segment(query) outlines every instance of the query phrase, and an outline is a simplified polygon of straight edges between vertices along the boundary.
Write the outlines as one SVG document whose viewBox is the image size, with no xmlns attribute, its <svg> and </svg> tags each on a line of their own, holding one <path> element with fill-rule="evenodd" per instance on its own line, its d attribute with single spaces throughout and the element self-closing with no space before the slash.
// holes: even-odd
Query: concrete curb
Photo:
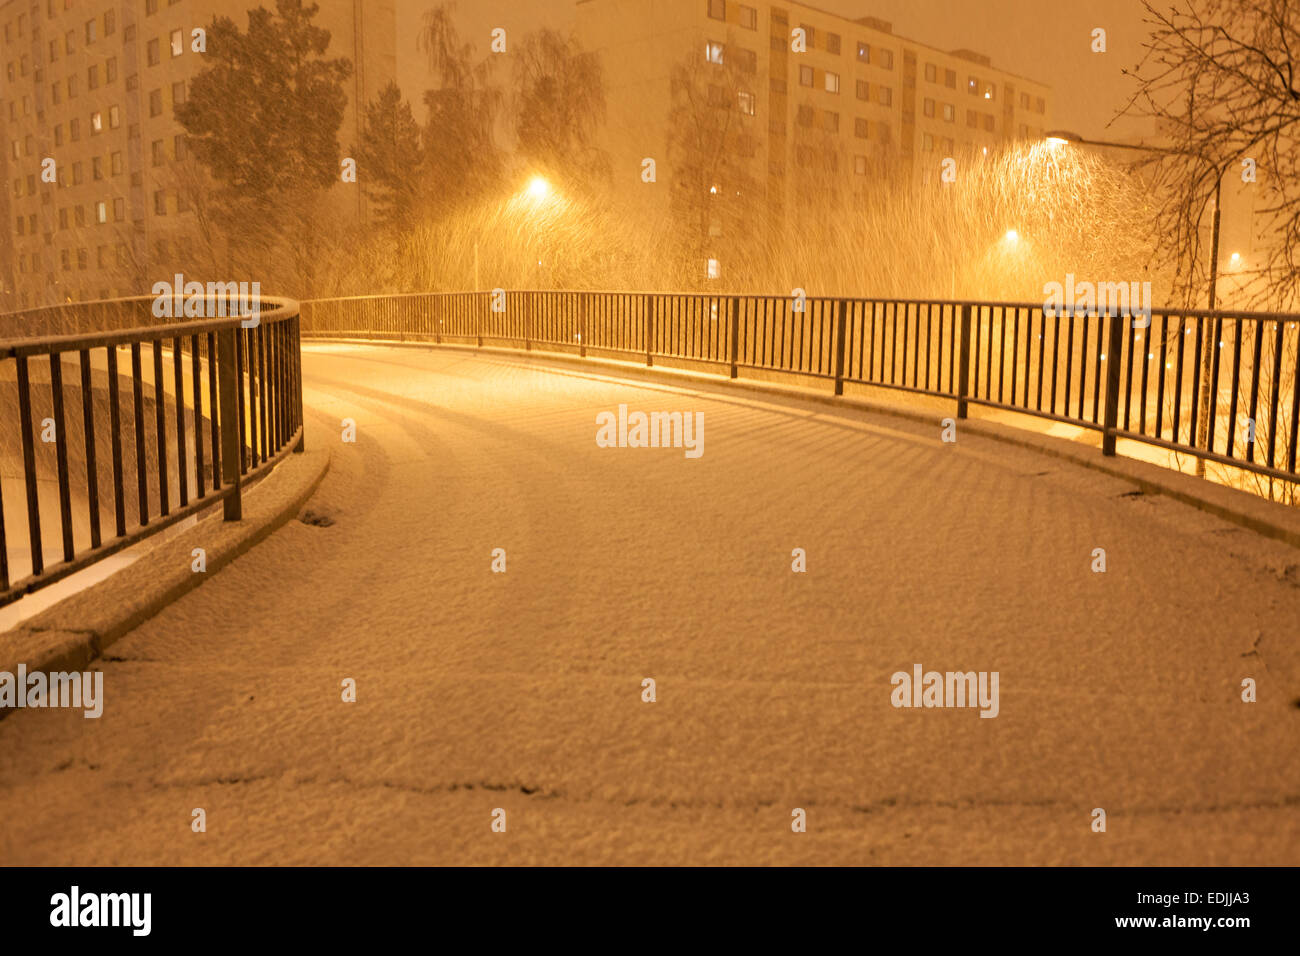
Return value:
<svg viewBox="0 0 1300 956">
<path fill-rule="evenodd" d="M 292 519 L 315 491 L 329 469 L 329 452 L 310 450 L 302 454 L 287 454 L 272 471 L 244 494 L 242 521 L 225 523 L 219 506 L 195 525 L 152 547 L 136 561 L 103 581 L 65 599 L 0 636 L 0 670 L 14 673 L 21 662 L 29 671 L 82 671 L 115 641 L 200 584 Z M 192 572 L 193 548 L 206 550 L 206 573 Z M 9 708 L 0 708 L 0 719 L 9 714 Z"/>
<path fill-rule="evenodd" d="M 1259 534 L 1300 548 L 1300 510 L 1266 500 L 1250 493 L 1131 458 L 1102 456 L 1097 446 L 1023 430 L 1006 424 L 969 418 L 959 423 L 959 431 L 999 441 L 1070 462 L 1130 482 L 1146 494 L 1161 494 Z M 422 349 L 442 349 L 530 360 L 539 364 L 551 364 L 678 384 L 707 385 L 726 390 L 738 389 L 777 398 L 814 402 L 841 413 L 855 411 L 882 414 L 938 427 L 941 417 L 956 417 L 955 401 L 948 410 L 927 411 L 890 405 L 855 396 L 834 396 L 825 390 L 751 379 L 732 379 L 724 375 L 686 369 L 648 366 L 593 356 L 581 357 L 564 354 L 488 346 L 309 336 L 303 342 L 335 342 Z M 972 412 L 978 414 L 978 406 L 972 406 Z"/>
</svg>

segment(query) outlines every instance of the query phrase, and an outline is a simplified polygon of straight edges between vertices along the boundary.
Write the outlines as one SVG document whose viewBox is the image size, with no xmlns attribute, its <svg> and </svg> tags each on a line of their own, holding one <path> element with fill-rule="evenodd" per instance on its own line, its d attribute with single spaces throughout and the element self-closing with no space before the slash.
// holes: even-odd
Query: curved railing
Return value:
<svg viewBox="0 0 1300 956">
<path fill-rule="evenodd" d="M 326 298 L 302 302 L 303 335 L 485 344 L 606 356 L 727 368 L 734 379 L 742 372 L 783 373 L 833 383 L 835 395 L 842 394 L 846 383 L 955 399 L 958 419 L 974 404 L 1062 422 L 1100 433 L 1103 454 L 1112 455 L 1120 438 L 1292 483 L 1297 481 L 1297 426 L 1300 416 L 1300 316 L 1250 312 L 1153 309 L 1146 326 L 1125 316 L 1044 307 L 1043 303 L 957 301 L 625 292 L 508 291 Z"/>
<path fill-rule="evenodd" d="M 260 299 L 246 317 L 172 321 L 154 318 L 155 296 L 56 306 L 0 316 L 0 380 L 0 451 L 6 460 L 21 461 L 21 486 L 26 505 L 26 535 L 4 523 L 4 501 L 12 484 L 0 475 L 0 607 L 221 502 L 227 521 L 240 518 L 242 485 L 263 475 L 289 450 L 302 451 L 302 407 L 298 303 L 290 299 Z M 203 300 L 195 312 L 226 315 L 214 302 Z M 53 564 L 46 559 L 47 549 L 60 555 Z"/>
</svg>

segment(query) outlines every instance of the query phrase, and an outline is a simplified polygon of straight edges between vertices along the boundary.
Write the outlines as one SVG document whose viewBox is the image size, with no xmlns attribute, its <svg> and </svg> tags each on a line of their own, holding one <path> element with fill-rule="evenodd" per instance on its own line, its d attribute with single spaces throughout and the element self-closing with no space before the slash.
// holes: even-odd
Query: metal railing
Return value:
<svg viewBox="0 0 1300 956">
<path fill-rule="evenodd" d="M 837 396 L 848 383 L 954 399 L 958 419 L 974 404 L 1054 420 L 1099 432 L 1104 455 L 1113 455 L 1119 437 L 1289 482 L 1296 482 L 1297 428 L 1300 414 L 1300 316 L 1245 312 L 1161 309 L 1152 313 L 1148 327 L 1125 316 L 1046 308 L 1043 303 L 843 298 L 624 292 L 502 291 L 415 294 L 302 301 L 303 335 L 502 345 L 636 359 L 652 366 L 657 359 L 722 367 L 735 379 L 743 371 L 781 372 L 832 383 Z"/>
<path fill-rule="evenodd" d="M 11 324 L 33 316 L 32 329 L 81 331 L 0 341 L 0 452 L 8 459 L 22 458 L 21 483 L 26 505 L 26 556 L 4 520 L 5 479 L 0 476 L 0 607 L 221 502 L 227 521 L 241 517 L 241 486 L 272 468 L 289 450 L 303 451 L 299 303 L 289 299 L 261 300 L 257 324 L 236 317 L 157 324 L 150 311 L 153 296 L 78 304 L 4 316 Z M 58 525 L 58 538 L 47 542 L 42 524 Z M 60 555 L 54 564 L 46 561 L 48 546 Z"/>
</svg>

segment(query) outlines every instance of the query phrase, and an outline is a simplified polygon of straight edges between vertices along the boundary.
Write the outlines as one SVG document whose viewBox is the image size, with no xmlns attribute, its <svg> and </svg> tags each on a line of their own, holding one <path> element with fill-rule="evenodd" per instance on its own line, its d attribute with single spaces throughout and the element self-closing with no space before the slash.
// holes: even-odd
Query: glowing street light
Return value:
<svg viewBox="0 0 1300 956">
<path fill-rule="evenodd" d="M 1017 243 L 1020 237 L 1018 231 L 1014 229 L 1009 229 L 1004 236 L 1005 241 L 1009 244 L 1013 244 Z"/>
<path fill-rule="evenodd" d="M 539 176 L 535 176 L 530 181 L 527 188 L 528 194 L 535 199 L 539 200 L 544 199 L 549 195 L 551 188 L 547 180 L 543 177 Z"/>
</svg>

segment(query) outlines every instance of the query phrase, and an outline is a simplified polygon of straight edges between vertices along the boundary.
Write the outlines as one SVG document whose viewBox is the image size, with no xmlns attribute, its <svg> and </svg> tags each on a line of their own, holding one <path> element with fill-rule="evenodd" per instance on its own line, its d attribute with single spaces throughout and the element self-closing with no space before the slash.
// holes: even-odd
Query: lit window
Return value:
<svg viewBox="0 0 1300 956">
<path fill-rule="evenodd" d="M 706 45 L 706 61 L 719 65 L 723 63 L 724 47 L 723 43 L 712 41 L 708 41 Z"/>
<path fill-rule="evenodd" d="M 840 79 L 838 74 L 828 71 L 825 73 L 824 86 L 826 91 L 838 94 L 840 90 Z"/>
<path fill-rule="evenodd" d="M 751 116 L 755 115 L 756 101 L 754 94 L 743 91 L 738 92 L 739 109 L 743 113 Z"/>
<path fill-rule="evenodd" d="M 859 155 L 854 157 L 854 172 L 858 175 L 865 175 L 867 172 L 867 157 L 865 156 Z"/>
<path fill-rule="evenodd" d="M 706 275 L 708 279 L 715 280 L 720 278 L 720 263 L 718 259 L 714 258 L 709 258 L 706 262 Z"/>
<path fill-rule="evenodd" d="M 91 123 L 92 133 L 97 133 L 101 131 L 103 127 L 102 120 L 102 113 L 97 111 L 92 114 Z"/>
<path fill-rule="evenodd" d="M 96 218 L 98 223 L 103 224 L 107 222 L 107 204 L 103 201 L 99 201 L 96 206 Z"/>
<path fill-rule="evenodd" d="M 857 60 L 864 63 L 871 63 L 870 49 L 869 45 L 864 42 L 858 42 L 857 47 Z"/>
<path fill-rule="evenodd" d="M 183 51 L 183 46 L 182 31 L 178 29 L 172 31 L 170 35 L 170 48 L 172 57 L 178 57 L 182 55 Z"/>
</svg>

